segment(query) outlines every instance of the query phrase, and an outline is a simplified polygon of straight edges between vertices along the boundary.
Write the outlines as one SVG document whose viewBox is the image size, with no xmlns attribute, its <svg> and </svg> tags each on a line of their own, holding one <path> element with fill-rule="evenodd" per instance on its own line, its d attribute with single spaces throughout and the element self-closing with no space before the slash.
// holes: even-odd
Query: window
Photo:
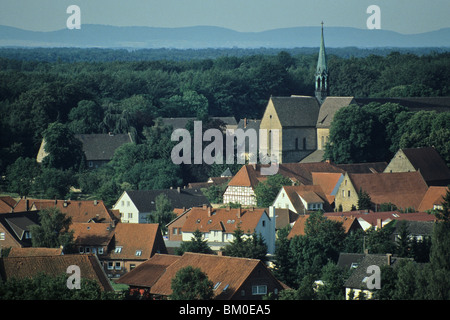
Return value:
<svg viewBox="0 0 450 320">
<path fill-rule="evenodd" d="M 214 287 L 213 290 L 215 290 L 220 286 L 221 282 L 217 282 Z"/>
<path fill-rule="evenodd" d="M 79 253 L 81 253 L 79 254 L 84 253 L 84 248 L 83 247 L 79 247 Z"/>
<path fill-rule="evenodd" d="M 89 161 L 89 167 L 92 168 L 93 166 L 93 162 L 91 161 Z"/>
<path fill-rule="evenodd" d="M 115 262 L 115 270 L 121 270 L 121 263 L 119 262 Z"/>
<path fill-rule="evenodd" d="M 265 222 L 267 221 L 263 220 L 262 223 L 262 227 L 265 227 Z"/>
<path fill-rule="evenodd" d="M 103 247 L 99 247 L 98 250 L 98 254 L 103 254 L 104 252 L 104 251 Z"/>
<path fill-rule="evenodd" d="M 134 269 L 136 266 L 135 264 L 130 264 L 130 271 Z"/>
<path fill-rule="evenodd" d="M 177 234 L 177 228 L 173 228 L 172 234 L 175 235 Z"/>
<path fill-rule="evenodd" d="M 85 253 L 90 253 L 90 247 L 85 247 Z"/>
<path fill-rule="evenodd" d="M 107 268 L 109 269 L 107 270 L 113 270 L 113 266 L 114 266 L 113 262 L 108 262 Z"/>
<path fill-rule="evenodd" d="M 352 196 L 351 195 L 351 191 L 349 189 L 348 191 L 348 197 Z"/>
<path fill-rule="evenodd" d="M 5 240 L 5 233 L 4 232 L 0 232 L 0 240 Z"/>
<path fill-rule="evenodd" d="M 142 254 L 142 250 L 136 250 L 135 256 L 136 255 L 137 256 L 141 256 Z"/>
<path fill-rule="evenodd" d="M 128 219 L 132 219 L 133 217 L 133 213 L 128 213 Z"/>
<path fill-rule="evenodd" d="M 255 285 L 257 286 L 252 286 L 252 295 L 263 295 L 267 294 L 267 285 Z"/>
<path fill-rule="evenodd" d="M 114 252 L 117 253 L 121 253 L 122 249 L 122 247 L 120 246 L 118 247 L 116 247 Z"/>
</svg>

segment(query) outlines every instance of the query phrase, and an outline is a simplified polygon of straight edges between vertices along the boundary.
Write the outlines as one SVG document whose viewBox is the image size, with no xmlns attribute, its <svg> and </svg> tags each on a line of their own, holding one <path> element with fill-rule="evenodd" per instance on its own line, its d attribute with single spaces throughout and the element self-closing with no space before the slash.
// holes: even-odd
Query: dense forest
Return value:
<svg viewBox="0 0 450 320">
<path fill-rule="evenodd" d="M 144 59 L 148 52 L 131 52 L 106 49 L 77 49 L 71 52 L 66 49 L 0 49 L 0 174 L 8 180 L 2 184 L 10 187 L 11 179 L 39 182 L 46 187 L 50 186 L 46 177 L 66 179 L 65 185 L 85 185 L 86 190 L 100 190 L 103 182 L 108 185 L 105 189 L 115 194 L 125 187 L 142 188 L 162 188 L 184 184 L 192 180 L 204 178 L 209 173 L 182 175 L 179 167 L 172 166 L 166 152 L 170 152 L 170 132 L 155 121 L 159 117 L 180 117 L 233 116 L 238 120 L 243 117 L 260 119 L 270 96 L 313 95 L 317 53 L 291 53 L 286 51 L 241 53 L 216 56 L 213 49 L 204 57 L 194 50 L 186 52 L 196 58 L 180 59 L 180 52 L 158 51 L 157 59 Z M 328 66 L 330 73 L 330 95 L 363 97 L 440 96 L 450 95 L 450 52 L 419 54 L 392 52 L 378 55 L 371 54 L 358 57 L 328 54 Z M 58 161 L 49 161 L 34 171 L 28 165 L 28 178 L 20 178 L 22 164 L 36 157 L 41 141 L 45 134 L 67 137 L 74 133 L 131 133 L 139 143 L 134 146 L 127 146 L 128 150 L 120 150 L 110 166 L 95 173 L 85 171 L 78 163 L 66 168 L 58 167 Z M 62 196 L 64 191 L 56 192 L 54 187 L 51 192 L 44 192 L 43 196 Z M 77 181 L 70 180 L 76 175 L 67 174 L 67 170 L 76 170 Z M 141 172 L 146 172 L 151 181 L 142 181 Z M 141 58 L 130 59 L 131 54 Z M 70 158 L 81 161 L 76 155 Z M 211 166 L 211 170 L 220 170 Z"/>
</svg>

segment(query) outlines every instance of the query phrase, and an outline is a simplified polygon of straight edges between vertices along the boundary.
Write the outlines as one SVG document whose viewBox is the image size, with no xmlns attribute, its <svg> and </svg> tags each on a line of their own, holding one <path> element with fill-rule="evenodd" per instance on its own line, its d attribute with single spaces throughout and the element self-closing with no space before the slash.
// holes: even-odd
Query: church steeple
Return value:
<svg viewBox="0 0 450 320">
<path fill-rule="evenodd" d="M 327 96 L 329 91 L 328 78 L 328 73 L 325 48 L 324 42 L 323 27 L 323 21 L 322 24 L 321 42 L 318 59 L 315 77 L 315 95 L 321 105 Z"/>
</svg>

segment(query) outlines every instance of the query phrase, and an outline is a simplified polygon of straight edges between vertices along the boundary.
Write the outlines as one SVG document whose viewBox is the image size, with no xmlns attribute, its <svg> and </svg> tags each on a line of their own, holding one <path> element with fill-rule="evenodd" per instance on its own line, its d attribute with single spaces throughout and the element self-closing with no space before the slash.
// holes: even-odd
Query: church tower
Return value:
<svg viewBox="0 0 450 320">
<path fill-rule="evenodd" d="M 320 49 L 318 59 L 315 77 L 315 96 L 319 102 L 320 106 L 323 103 L 329 92 L 328 73 L 325 48 L 324 42 L 323 27 L 323 21 L 322 24 L 322 29 Z"/>
</svg>

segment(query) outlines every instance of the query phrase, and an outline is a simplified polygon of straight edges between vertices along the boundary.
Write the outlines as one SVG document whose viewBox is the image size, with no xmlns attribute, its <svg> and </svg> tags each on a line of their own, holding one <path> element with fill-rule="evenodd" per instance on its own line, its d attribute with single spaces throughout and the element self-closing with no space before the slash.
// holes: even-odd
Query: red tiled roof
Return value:
<svg viewBox="0 0 450 320">
<path fill-rule="evenodd" d="M 295 222 L 292 228 L 289 233 L 288 237 L 289 239 L 295 236 L 301 235 L 305 235 L 305 230 L 306 222 L 310 215 L 300 215 L 296 221 Z M 349 231 L 355 222 L 356 218 L 355 217 L 335 216 L 326 216 L 327 219 L 337 222 L 341 222 L 345 232 L 346 233 Z"/>
<path fill-rule="evenodd" d="M 120 223 L 116 225 L 114 232 L 115 234 L 115 247 L 123 247 L 120 252 L 111 251 L 109 255 L 110 259 L 144 260 L 149 259 L 155 252 L 159 251 L 162 253 L 168 253 L 162 238 L 162 234 L 158 224 L 146 224 L 124 223 Z M 140 255 L 136 253 L 140 250 Z"/>
<path fill-rule="evenodd" d="M 424 196 L 418 208 L 418 211 L 424 211 L 433 209 L 434 205 L 441 205 L 443 201 L 443 198 L 446 194 L 447 190 L 449 190 L 448 187 L 442 187 L 430 186 Z"/>
<path fill-rule="evenodd" d="M 327 199 L 326 195 L 323 191 L 320 185 L 301 185 L 297 186 L 282 186 L 288 196 L 297 213 L 301 214 L 308 210 L 308 208 L 304 208 L 304 206 L 300 198 L 301 196 L 306 202 L 318 203 L 323 202 L 323 208 L 326 212 L 330 210 L 330 206 Z"/>
<path fill-rule="evenodd" d="M 102 289 L 102 290 L 109 291 L 113 290 L 110 283 L 103 270 L 98 259 L 95 255 L 86 255 L 72 254 L 74 255 L 42 256 L 14 257 L 2 258 L 0 260 L 0 274 L 7 279 L 14 277 L 21 279 L 32 277 L 41 272 L 49 275 L 56 276 L 66 273 L 69 266 L 74 265 L 80 267 L 81 278 L 96 280 Z"/>
<path fill-rule="evenodd" d="M 75 231 L 73 236 L 75 244 L 80 245 L 106 246 L 111 242 L 111 240 L 114 235 L 114 228 L 110 224 L 104 223 L 72 223 L 69 229 Z"/>
<path fill-rule="evenodd" d="M 12 247 L 8 255 L 8 257 L 20 257 L 41 256 L 53 256 L 62 255 L 62 248 L 54 248 L 32 247 L 28 247 L 24 248 L 18 247 Z"/>
<path fill-rule="evenodd" d="M 252 233 L 256 227 L 262 216 L 267 209 L 255 208 L 213 208 L 204 206 L 206 207 L 195 207 L 191 209 L 187 218 L 182 228 L 183 232 L 195 232 L 197 229 L 202 232 L 208 232 L 212 230 L 220 230 L 227 233 L 233 233 L 238 226 L 238 224 L 244 233 L 248 232 Z"/>
<path fill-rule="evenodd" d="M 185 267 L 190 266 L 201 269 L 213 283 L 217 286 L 214 292 L 214 299 L 231 299 L 234 295 L 238 293 L 240 288 L 251 275 L 253 271 L 257 269 L 263 271 L 257 276 L 260 278 L 270 278 L 278 283 L 280 291 L 286 287 L 273 277 L 261 260 L 203 254 L 193 253 L 186 252 L 183 256 L 170 265 L 153 286 L 150 291 L 153 294 L 168 296 L 172 294 L 171 281 L 175 276 L 177 271 Z"/>
<path fill-rule="evenodd" d="M 422 199 L 428 188 L 420 172 L 403 172 L 399 173 L 384 173 L 362 174 L 348 174 L 349 177 L 357 193 L 361 189 L 369 194 L 372 202 L 376 204 L 389 203 L 389 202 L 394 204 L 399 208 L 407 208 L 409 207 L 418 208 Z"/>
</svg>

